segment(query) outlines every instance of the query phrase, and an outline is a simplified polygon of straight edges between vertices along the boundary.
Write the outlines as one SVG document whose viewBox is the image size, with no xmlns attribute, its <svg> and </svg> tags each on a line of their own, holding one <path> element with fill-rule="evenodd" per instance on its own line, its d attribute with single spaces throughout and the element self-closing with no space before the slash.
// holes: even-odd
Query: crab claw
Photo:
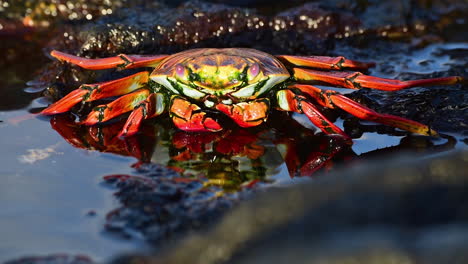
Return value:
<svg viewBox="0 0 468 264">
<path fill-rule="evenodd" d="M 191 103 L 179 96 L 174 96 L 171 103 L 170 112 L 171 117 L 172 115 L 173 122 L 178 128 L 185 131 L 198 132 L 214 132 L 222 130 L 222 127 L 215 120 L 210 117 L 206 117 L 206 112 L 202 111 L 198 105 Z"/>
<path fill-rule="evenodd" d="M 231 105 L 220 104 L 216 105 L 216 108 L 234 120 L 239 126 L 244 127 L 250 127 L 259 125 L 267 119 L 267 115 L 269 108 L 269 99 L 261 99 L 257 100 L 248 102 L 242 102 L 237 104 Z"/>
</svg>

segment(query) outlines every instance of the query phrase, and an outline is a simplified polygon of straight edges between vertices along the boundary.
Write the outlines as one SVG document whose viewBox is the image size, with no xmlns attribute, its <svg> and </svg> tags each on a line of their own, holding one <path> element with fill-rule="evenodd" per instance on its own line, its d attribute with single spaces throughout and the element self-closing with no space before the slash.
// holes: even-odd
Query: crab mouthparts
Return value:
<svg viewBox="0 0 468 264">
<path fill-rule="evenodd" d="M 216 81 L 210 82 L 206 82 L 194 81 L 193 83 L 198 86 L 204 89 L 217 90 L 230 89 L 234 87 L 239 85 L 240 83 L 236 80 L 237 81 L 221 82 L 214 82 Z"/>
<path fill-rule="evenodd" d="M 234 103 L 232 99 L 233 98 L 231 98 L 227 96 L 222 96 L 208 95 L 210 96 L 206 96 L 203 101 L 206 106 L 211 108 L 212 107 L 220 103 L 228 105 L 230 105 Z"/>
</svg>

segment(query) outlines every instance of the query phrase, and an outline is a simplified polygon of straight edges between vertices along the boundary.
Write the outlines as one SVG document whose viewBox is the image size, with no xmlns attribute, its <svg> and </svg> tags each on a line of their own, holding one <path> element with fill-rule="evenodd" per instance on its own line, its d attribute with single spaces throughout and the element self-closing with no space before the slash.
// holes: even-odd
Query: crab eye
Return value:
<svg viewBox="0 0 468 264">
<path fill-rule="evenodd" d="M 256 63 L 254 63 L 249 69 L 249 74 L 251 78 L 252 78 L 256 77 L 259 73 L 260 69 L 258 64 Z"/>
<path fill-rule="evenodd" d="M 175 67 L 175 71 L 177 76 L 183 78 L 185 75 L 185 67 L 183 65 L 179 64 L 178 63 Z"/>
</svg>

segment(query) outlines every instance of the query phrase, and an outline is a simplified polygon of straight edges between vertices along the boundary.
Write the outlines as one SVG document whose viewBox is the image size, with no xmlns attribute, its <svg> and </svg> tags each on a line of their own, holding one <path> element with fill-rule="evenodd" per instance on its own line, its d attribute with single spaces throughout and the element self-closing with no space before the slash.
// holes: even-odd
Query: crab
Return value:
<svg viewBox="0 0 468 264">
<path fill-rule="evenodd" d="M 246 128 L 258 126 L 266 121 L 271 109 L 305 114 L 312 123 L 326 134 L 338 134 L 350 141 L 352 140 L 343 130 L 328 119 L 321 113 L 320 108 L 339 108 L 359 118 L 387 125 L 414 133 L 430 136 L 437 136 L 437 132 L 424 124 L 397 116 L 378 113 L 332 90 L 322 89 L 312 85 L 317 83 L 353 89 L 368 88 L 389 91 L 394 91 L 417 86 L 432 85 L 448 85 L 461 82 L 464 78 L 457 76 L 405 81 L 368 76 L 360 72 L 376 64 L 350 60 L 343 57 L 279 55 L 274 56 L 258 50 L 245 48 L 204 48 L 183 51 L 172 55 L 127 55 L 123 54 L 113 57 L 93 59 L 79 57 L 54 50 L 50 54 L 59 60 L 74 64 L 86 69 L 97 70 L 114 68 L 125 69 L 142 67 L 155 69 L 151 72 L 146 70 L 117 80 L 92 84 L 84 84 L 42 111 L 42 115 L 53 115 L 69 111 L 77 104 L 112 97 L 118 97 L 114 101 L 95 107 L 80 124 L 91 125 L 108 121 L 126 113 L 131 112 L 119 136 L 124 137 L 136 134 L 143 120 L 168 113 L 176 127 L 184 131 L 197 132 L 217 132 L 224 128 L 220 116 L 224 115 L 233 120 L 238 126 Z"/>
</svg>

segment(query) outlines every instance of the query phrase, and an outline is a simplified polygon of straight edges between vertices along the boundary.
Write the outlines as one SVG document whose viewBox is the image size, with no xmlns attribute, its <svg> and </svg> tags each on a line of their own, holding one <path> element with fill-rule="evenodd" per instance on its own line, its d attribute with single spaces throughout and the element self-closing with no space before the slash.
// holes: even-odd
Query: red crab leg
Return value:
<svg viewBox="0 0 468 264">
<path fill-rule="evenodd" d="M 351 138 L 347 134 L 321 114 L 320 112 L 308 99 L 301 95 L 296 94 L 290 90 L 281 90 L 277 92 L 277 96 L 278 104 L 281 110 L 289 111 L 293 111 L 298 113 L 305 114 L 313 124 L 327 134 L 338 134 L 342 136 L 351 142 Z"/>
<path fill-rule="evenodd" d="M 42 111 L 41 114 L 46 115 L 51 115 L 69 111 L 73 106 L 82 101 L 84 102 L 93 101 L 99 99 L 115 96 L 126 94 L 142 87 L 148 82 L 148 72 L 140 72 L 133 75 L 116 80 L 93 84 L 84 84 L 47 108 Z"/>
<path fill-rule="evenodd" d="M 206 116 L 206 112 L 202 111 L 198 105 L 190 103 L 190 102 L 179 96 L 173 96 L 170 107 L 170 115 L 172 118 L 175 125 L 180 129 L 185 131 L 202 132 L 214 132 L 222 130 L 222 128 L 216 121 L 211 118 Z"/>
<path fill-rule="evenodd" d="M 133 110 L 138 106 L 149 96 L 150 92 L 145 89 L 141 89 L 126 95 L 122 96 L 115 100 L 110 103 L 104 105 L 100 105 L 96 107 L 91 111 L 86 119 L 81 123 L 87 125 L 93 125 L 97 123 L 104 122 L 109 120 L 120 115 Z"/>
<path fill-rule="evenodd" d="M 160 93 L 151 93 L 147 98 L 147 99 L 142 102 L 137 106 L 134 109 L 128 118 L 123 128 L 118 137 L 124 137 L 131 136 L 137 133 L 141 124 L 144 119 L 148 119 L 159 115 L 164 112 L 166 104 L 165 103 L 164 95 Z"/>
<path fill-rule="evenodd" d="M 141 67 L 156 67 L 160 61 L 167 57 L 169 55 L 154 55 L 150 56 L 146 55 L 130 55 L 120 54 L 114 57 L 103 58 L 93 59 L 84 58 L 65 53 L 59 51 L 53 50 L 50 55 L 62 61 L 65 61 L 74 64 L 83 68 L 93 70 L 97 70 L 115 68 L 120 68 L 125 69 Z"/>
<path fill-rule="evenodd" d="M 364 70 L 369 68 L 375 66 L 375 63 L 369 62 L 364 62 L 349 60 L 341 56 L 337 57 L 317 56 L 297 56 L 283 55 L 279 55 L 278 58 L 282 60 L 290 63 L 297 66 L 314 67 L 312 68 L 327 69 L 335 70 L 348 69 L 355 69 Z"/>
<path fill-rule="evenodd" d="M 329 108 L 333 108 L 337 107 L 361 119 L 367 120 L 387 125 L 405 130 L 411 132 L 424 135 L 433 136 L 437 136 L 437 132 L 429 128 L 428 126 L 415 121 L 392 115 L 386 114 L 380 114 L 336 92 L 329 90 L 322 90 L 311 85 L 301 85 L 297 84 L 289 87 L 301 90 L 303 93 L 308 95 L 315 99 L 321 105 Z"/>
<path fill-rule="evenodd" d="M 445 77 L 428 79 L 401 81 L 392 79 L 388 79 L 365 75 L 359 72 L 327 72 L 298 68 L 294 68 L 294 77 L 299 80 L 310 81 L 318 81 L 346 88 L 354 89 L 367 88 L 390 91 L 400 90 L 402 89 L 419 86 L 434 85 L 447 85 L 461 82 L 464 78 L 457 76 Z"/>
<path fill-rule="evenodd" d="M 239 103 L 231 105 L 221 104 L 216 105 L 216 109 L 224 113 L 234 120 L 239 126 L 244 127 L 250 127 L 259 125 L 267 119 L 267 115 L 269 108 L 269 99 L 260 99 L 252 101 Z"/>
</svg>

